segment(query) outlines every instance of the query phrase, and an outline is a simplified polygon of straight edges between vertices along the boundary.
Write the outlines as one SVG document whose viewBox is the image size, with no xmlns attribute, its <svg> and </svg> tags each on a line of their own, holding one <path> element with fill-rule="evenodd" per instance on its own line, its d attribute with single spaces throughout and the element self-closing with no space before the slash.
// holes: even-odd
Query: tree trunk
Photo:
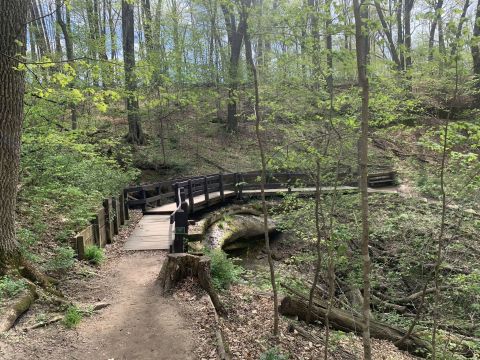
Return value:
<svg viewBox="0 0 480 360">
<path fill-rule="evenodd" d="M 404 13 L 404 31 L 405 53 L 406 51 L 405 58 L 405 65 L 407 70 L 411 69 L 412 63 L 411 52 L 412 48 L 411 37 L 411 14 L 414 4 L 414 0 L 405 0 Z"/>
<path fill-rule="evenodd" d="M 246 23 L 245 24 L 245 39 L 246 57 L 251 69 L 254 81 L 255 103 L 254 110 L 256 119 L 255 124 L 255 130 L 260 156 L 262 166 L 260 188 L 261 186 L 261 198 L 263 217 L 263 222 L 265 246 L 270 272 L 270 279 L 273 295 L 273 304 L 274 320 L 273 335 L 278 337 L 279 331 L 279 322 L 278 295 L 275 274 L 275 270 L 270 246 L 269 229 L 268 212 L 265 191 L 267 164 L 263 141 L 264 141 L 260 128 L 261 124 L 261 116 L 258 77 L 257 70 L 253 58 L 252 51 L 252 47 Z M 250 0 L 246 0 L 244 6 L 249 9 L 251 4 Z M 245 20 L 247 11 L 247 9 L 243 9 L 242 14 Z"/>
<path fill-rule="evenodd" d="M 245 33 L 247 24 L 247 12 L 240 12 L 240 20 L 237 28 L 235 14 L 230 7 L 223 3 L 221 7 L 224 15 L 228 38 L 228 43 L 230 48 L 229 75 L 228 105 L 227 106 L 227 130 L 231 132 L 236 132 L 238 127 L 237 114 L 237 94 L 239 79 L 238 69 L 239 65 L 241 50 Z"/>
<path fill-rule="evenodd" d="M 471 51 L 473 63 L 473 71 L 475 76 L 480 77 L 480 47 L 479 43 L 480 39 L 480 0 L 477 3 L 474 21 L 473 34 L 471 46 Z M 477 87 L 480 87 L 480 82 L 477 78 Z"/>
<path fill-rule="evenodd" d="M 436 28 L 439 23 L 441 20 L 441 10 L 443 6 L 443 0 L 438 0 L 434 8 L 434 19 L 431 25 L 429 36 L 429 53 L 428 60 L 431 61 L 433 60 L 433 51 L 435 35 Z"/>
<path fill-rule="evenodd" d="M 451 44 L 451 55 L 452 57 L 456 56 L 458 44 L 459 41 L 462 33 L 463 26 L 467 19 L 466 16 L 468 9 L 470 5 L 470 0 L 465 0 L 464 6 L 459 21 L 455 35 L 455 39 Z"/>
<path fill-rule="evenodd" d="M 374 3 L 375 7 L 381 23 L 382 25 L 383 31 L 387 39 L 388 46 L 391 54 L 392 58 L 396 65 L 398 70 L 402 70 L 402 65 L 400 61 L 400 59 L 398 55 L 397 49 L 393 40 L 393 37 L 388 25 L 384 16 L 383 11 L 379 2 L 379 0 L 375 0 Z"/>
<path fill-rule="evenodd" d="M 24 79 L 24 71 L 15 70 L 19 63 L 17 59 L 19 55 L 24 53 L 24 44 L 26 44 L 26 26 L 29 1 L 25 0 L 13 1 L 0 1 L 0 48 L 3 54 L 0 58 L 0 108 L 0 235 L 0 273 L 2 265 L 10 258 L 18 256 L 18 245 L 15 234 L 15 221 L 16 199 L 19 170 L 21 132 L 23 119 Z"/>
<path fill-rule="evenodd" d="M 369 254 L 369 236 L 368 179 L 367 164 L 368 166 L 368 152 L 369 90 L 369 83 L 367 75 L 368 49 L 368 34 L 365 33 L 366 29 L 365 22 L 368 21 L 368 5 L 362 1 L 354 0 L 355 30 L 356 28 L 356 49 L 359 84 L 362 90 L 361 129 L 361 133 L 359 141 L 359 167 L 360 181 L 359 185 L 361 194 L 360 200 L 360 204 L 362 212 L 362 233 L 361 250 L 363 262 L 363 328 L 364 358 L 368 360 L 371 359 L 370 326 L 370 268 L 371 266 Z"/>
<path fill-rule="evenodd" d="M 404 45 L 404 35 L 403 31 L 402 14 L 403 6 L 402 1 L 404 0 L 397 0 L 396 7 L 395 12 L 396 10 L 397 32 L 397 43 L 399 51 L 399 55 L 400 59 L 401 69 L 404 70 L 405 68 Z"/>
<path fill-rule="evenodd" d="M 126 140 L 134 144 L 145 144 L 145 139 L 140 120 L 138 99 L 136 94 L 137 88 L 136 78 L 134 74 L 135 62 L 134 37 L 134 12 L 133 5 L 127 0 L 122 0 L 122 22 L 123 44 L 124 59 L 125 81 L 125 87 L 127 92 L 126 105 L 127 114 L 129 127 L 129 131 Z"/>
<path fill-rule="evenodd" d="M 58 24 L 62 31 L 65 43 L 66 53 L 70 66 L 74 67 L 74 56 L 73 43 L 71 38 L 70 17 L 69 10 L 70 9 L 66 8 L 66 16 L 68 24 L 63 20 L 62 15 L 62 10 L 63 4 L 61 0 L 56 0 L 56 19 Z M 77 115 L 76 104 L 70 104 L 71 116 L 71 127 L 74 131 L 77 127 Z"/>
</svg>

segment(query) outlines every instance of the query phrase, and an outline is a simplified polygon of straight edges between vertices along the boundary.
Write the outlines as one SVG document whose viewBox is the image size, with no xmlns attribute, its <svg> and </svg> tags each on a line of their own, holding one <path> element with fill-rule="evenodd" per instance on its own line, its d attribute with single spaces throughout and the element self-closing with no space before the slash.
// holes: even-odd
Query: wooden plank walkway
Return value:
<svg viewBox="0 0 480 360">
<path fill-rule="evenodd" d="M 169 250 L 173 240 L 173 228 L 170 224 L 170 216 L 176 209 L 176 204 L 172 202 L 164 205 L 147 210 L 135 229 L 127 241 L 124 248 L 126 250 Z M 209 200 L 207 204 L 204 194 L 194 198 L 195 210 L 201 209 L 211 205 L 221 203 L 220 192 L 209 193 Z M 316 192 L 315 187 L 307 187 L 303 188 L 295 188 L 289 189 L 293 193 L 309 195 Z M 386 188 L 378 189 L 368 188 L 369 193 L 397 193 L 397 187 Z M 281 189 L 265 189 L 266 196 L 273 196 L 283 193 L 288 193 L 288 189 L 285 188 Z M 243 195 L 249 197 L 255 197 L 261 194 L 260 190 L 254 189 L 252 190 L 243 190 Z M 343 192 L 358 191 L 358 187 L 346 186 L 338 186 L 337 191 Z M 224 191 L 224 198 L 230 198 L 235 196 L 235 191 Z M 326 193 L 334 191 L 334 187 L 323 187 L 322 192 Z"/>
</svg>

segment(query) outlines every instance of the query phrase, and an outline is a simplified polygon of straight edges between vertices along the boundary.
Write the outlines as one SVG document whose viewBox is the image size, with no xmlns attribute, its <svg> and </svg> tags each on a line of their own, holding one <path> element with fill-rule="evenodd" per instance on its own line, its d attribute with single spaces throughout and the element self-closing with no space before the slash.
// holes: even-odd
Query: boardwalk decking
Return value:
<svg viewBox="0 0 480 360">
<path fill-rule="evenodd" d="M 175 210 L 177 206 L 173 202 L 147 210 L 128 240 L 125 245 L 125 250 L 169 250 L 173 240 L 173 228 L 170 224 L 170 216 Z M 205 195 L 194 197 L 194 209 L 198 210 L 221 202 L 220 192 L 213 192 L 209 194 L 209 199 L 208 204 L 205 199 Z M 289 192 L 300 194 L 312 194 L 316 191 L 315 187 L 306 187 L 304 188 L 291 188 Z M 285 188 L 281 189 L 265 189 L 265 196 L 273 196 L 283 193 L 288 193 L 288 189 Z M 390 188 L 376 189 L 368 189 L 369 192 L 385 193 L 397 193 L 395 186 Z M 242 194 L 246 197 L 255 197 L 260 195 L 260 190 L 255 189 L 253 190 L 243 190 Z M 339 186 L 336 190 L 342 192 L 358 191 L 358 187 L 346 186 Z M 224 191 L 224 198 L 230 198 L 235 196 L 234 191 Z M 335 187 L 324 187 L 320 190 L 325 193 L 334 191 Z"/>
</svg>

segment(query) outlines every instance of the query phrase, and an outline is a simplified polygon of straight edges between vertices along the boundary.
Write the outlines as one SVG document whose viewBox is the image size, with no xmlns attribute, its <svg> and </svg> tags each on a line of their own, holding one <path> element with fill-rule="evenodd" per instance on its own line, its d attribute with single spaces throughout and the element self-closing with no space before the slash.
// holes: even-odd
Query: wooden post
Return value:
<svg viewBox="0 0 480 360">
<path fill-rule="evenodd" d="M 189 212 L 192 213 L 194 212 L 194 203 L 193 188 L 192 181 L 190 178 L 188 181 L 188 189 L 189 207 Z"/>
<path fill-rule="evenodd" d="M 156 194 L 158 197 L 161 193 L 161 188 L 162 187 L 158 186 L 156 188 Z M 156 205 L 157 207 L 161 205 L 161 201 L 159 198 L 156 202 Z"/>
<path fill-rule="evenodd" d="M 111 213 L 111 206 L 110 208 L 111 203 L 108 199 L 104 199 L 103 204 L 104 213 L 105 219 L 106 239 L 106 243 L 108 244 L 112 243 L 113 235 Z"/>
<path fill-rule="evenodd" d="M 179 187 L 178 183 L 174 183 L 174 187 L 173 185 L 174 191 L 174 196 L 176 205 L 179 206 L 181 203 L 181 199 L 179 197 L 178 193 Z"/>
<path fill-rule="evenodd" d="M 144 201 L 141 206 L 142 206 L 142 212 L 143 214 L 146 210 L 146 192 L 142 187 L 141 193 L 141 197 Z"/>
<path fill-rule="evenodd" d="M 118 203 L 119 212 L 118 210 L 119 216 L 119 226 L 125 224 L 125 210 L 124 203 L 125 203 L 124 199 L 125 199 L 123 194 L 120 194 L 119 197 L 119 205 Z"/>
<path fill-rule="evenodd" d="M 204 186 L 205 201 L 208 206 L 209 201 L 209 197 L 208 182 L 208 178 L 205 176 L 203 180 L 204 181 L 203 188 Z"/>
<path fill-rule="evenodd" d="M 239 177 L 238 173 L 234 173 L 234 189 L 236 197 L 238 198 L 238 193 L 239 193 L 238 189 L 239 185 L 238 186 L 239 182 Z"/>
<path fill-rule="evenodd" d="M 85 245 L 83 236 L 77 236 L 76 239 L 76 244 L 77 256 L 79 260 L 82 260 L 84 258 L 85 250 Z"/>
<path fill-rule="evenodd" d="M 117 197 L 113 197 L 112 199 L 113 219 L 113 234 L 118 236 L 120 224 L 120 216 L 119 198 Z"/>
<path fill-rule="evenodd" d="M 175 236 L 173 246 L 173 253 L 183 253 L 185 249 L 184 240 L 186 234 L 188 230 L 188 214 L 183 209 L 179 209 L 175 214 Z"/>
<path fill-rule="evenodd" d="M 219 188 L 221 201 L 224 202 L 225 198 L 224 193 L 224 189 L 223 174 L 219 174 Z"/>
<path fill-rule="evenodd" d="M 99 216 L 98 217 L 97 213 L 92 221 L 93 229 L 93 236 L 94 244 L 98 246 L 99 247 L 101 247 L 102 244 L 101 243 L 100 231 Z"/>
<path fill-rule="evenodd" d="M 182 188 L 180 188 L 180 198 L 178 204 L 177 202 L 177 206 L 181 204 L 186 201 L 186 197 L 185 190 L 182 186 Z"/>
<path fill-rule="evenodd" d="M 123 225 L 127 219 L 128 221 L 129 219 L 129 213 L 128 196 L 128 192 L 125 188 L 123 196 L 123 206 L 124 210 L 123 217 L 124 220 Z"/>
</svg>

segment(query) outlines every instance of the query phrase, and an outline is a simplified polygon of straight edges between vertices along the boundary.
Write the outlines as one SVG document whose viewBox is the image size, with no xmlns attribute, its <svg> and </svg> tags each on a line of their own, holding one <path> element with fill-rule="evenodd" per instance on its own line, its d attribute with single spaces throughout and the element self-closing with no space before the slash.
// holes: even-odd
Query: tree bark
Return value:
<svg viewBox="0 0 480 360">
<path fill-rule="evenodd" d="M 236 132 L 238 127 L 237 112 L 237 93 L 239 80 L 238 76 L 240 56 L 247 25 L 247 16 L 246 12 L 242 11 L 239 12 L 239 23 L 237 27 L 235 10 L 233 8 L 235 3 L 222 3 L 221 8 L 224 15 L 228 38 L 228 42 L 230 49 L 230 56 L 228 73 L 229 77 L 228 102 L 227 107 L 227 130 L 231 132 Z"/>
<path fill-rule="evenodd" d="M 480 38 L 480 0 L 477 3 L 477 5 L 474 20 L 473 34 L 471 46 L 471 51 L 473 63 L 473 71 L 475 76 L 480 76 L 480 44 L 479 46 Z M 477 87 L 480 87 L 480 82 L 477 78 Z"/>
<path fill-rule="evenodd" d="M 411 37 L 411 14 L 414 4 L 414 0 L 405 0 L 404 11 L 404 31 L 405 53 L 406 51 L 405 58 L 405 66 L 408 71 L 411 68 L 412 64 L 411 52 L 412 48 Z"/>
<path fill-rule="evenodd" d="M 170 293 L 178 282 L 190 276 L 198 279 L 200 285 L 209 295 L 216 310 L 219 315 L 224 316 L 226 311 L 223 305 L 220 301 L 211 281 L 210 266 L 211 261 L 209 257 L 205 256 L 200 257 L 185 253 L 176 253 L 174 254 L 169 254 L 163 264 L 158 278 L 163 294 L 167 294 Z"/>
<path fill-rule="evenodd" d="M 21 131 L 23 122 L 24 77 L 24 71 L 14 70 L 19 64 L 18 57 L 25 52 L 24 47 L 26 43 L 26 26 L 29 1 L 25 0 L 13 1 L 0 1 L 0 47 L 2 53 L 0 57 L 0 104 L 0 231 L 0 274 L 9 258 L 18 257 L 18 244 L 16 240 L 15 225 L 15 218 L 17 187 L 19 171 Z"/>
<path fill-rule="evenodd" d="M 273 335 L 278 337 L 279 331 L 279 321 L 278 298 L 277 286 L 276 285 L 275 271 L 270 244 L 269 231 L 268 212 L 265 194 L 267 164 L 264 147 L 264 140 L 262 136 L 260 128 L 262 119 L 261 116 L 258 77 L 257 70 L 253 58 L 252 51 L 252 47 L 246 23 L 246 14 L 245 17 L 245 41 L 246 57 L 251 69 L 254 81 L 255 103 L 254 109 L 256 121 L 255 122 L 255 131 L 262 165 L 260 188 L 261 186 L 261 198 L 263 217 L 264 237 L 270 273 L 270 279 L 273 295 L 273 302 L 274 322 Z M 245 7 L 250 7 L 251 3 L 250 0 L 245 0 Z M 241 13 L 246 12 L 246 9 Z"/>
<path fill-rule="evenodd" d="M 331 308 L 329 314 L 329 321 L 333 329 L 342 331 L 353 332 L 359 335 L 361 334 L 363 319 L 347 311 L 336 308 Z M 304 298 L 287 296 L 282 301 L 280 307 L 280 314 L 287 316 L 298 316 L 300 320 L 305 320 L 308 315 L 308 301 Z M 378 339 L 390 341 L 396 343 L 405 336 L 405 331 L 374 320 L 371 320 L 371 336 Z M 404 339 L 402 343 L 397 346 L 402 350 L 405 350 L 413 353 L 424 352 L 431 350 L 429 344 L 414 334 L 410 334 L 410 336 Z M 312 320 L 324 322 L 327 312 L 327 304 L 318 300 L 316 300 L 312 310 Z"/>
<path fill-rule="evenodd" d="M 463 26 L 467 19 L 466 16 L 468 9 L 470 5 L 470 0 L 465 0 L 464 6 L 459 21 L 455 35 L 455 39 L 451 44 L 451 55 L 452 57 L 456 56 L 457 53 L 458 43 L 460 39 L 462 32 Z"/>
<path fill-rule="evenodd" d="M 361 126 L 361 133 L 359 141 L 359 167 L 360 181 L 359 185 L 361 194 L 360 199 L 360 204 L 362 212 L 362 230 L 361 251 L 363 262 L 363 304 L 362 308 L 363 316 L 363 330 L 364 358 L 368 360 L 371 359 L 370 327 L 370 273 L 371 263 L 369 253 L 369 215 L 368 192 L 368 173 L 367 169 L 368 161 L 368 154 L 369 90 L 369 81 L 367 75 L 368 49 L 368 36 L 366 22 L 368 19 L 368 5 L 362 1 L 354 0 L 355 30 L 356 28 L 356 48 L 358 75 L 359 84 L 362 91 Z"/>
<path fill-rule="evenodd" d="M 397 49 L 393 40 L 393 37 L 385 18 L 379 0 L 375 0 L 374 3 L 375 7 L 381 23 L 382 25 L 383 31 L 387 39 L 388 45 L 392 58 L 396 65 L 398 70 L 402 70 L 402 65 L 400 59 L 398 55 Z"/>
<path fill-rule="evenodd" d="M 127 137 L 127 141 L 134 144 L 145 144 L 145 137 L 141 125 L 138 100 L 136 95 L 137 87 L 136 79 L 134 74 L 135 62 L 134 37 L 134 12 L 133 5 L 127 0 L 122 0 L 122 22 L 123 44 L 124 59 L 125 81 L 125 87 L 127 92 L 126 103 L 126 107 L 129 127 L 129 131 Z"/>
<path fill-rule="evenodd" d="M 70 66 L 74 67 L 74 56 L 73 43 L 71 38 L 70 17 L 68 8 L 66 8 L 66 16 L 68 21 L 68 25 L 63 19 L 62 14 L 62 10 L 63 4 L 61 0 L 56 0 L 56 20 L 62 31 L 64 39 L 67 58 L 69 62 Z M 71 126 L 72 130 L 77 129 L 77 115 L 76 104 L 70 104 L 71 116 Z"/>
</svg>

